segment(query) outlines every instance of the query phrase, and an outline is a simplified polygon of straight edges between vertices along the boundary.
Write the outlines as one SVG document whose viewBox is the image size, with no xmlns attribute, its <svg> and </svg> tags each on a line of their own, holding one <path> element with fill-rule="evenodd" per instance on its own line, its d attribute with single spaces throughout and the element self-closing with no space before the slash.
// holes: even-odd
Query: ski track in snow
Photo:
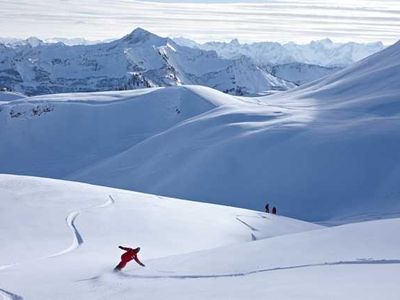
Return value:
<svg viewBox="0 0 400 300">
<path fill-rule="evenodd" d="M 109 199 L 105 202 L 99 205 L 97 205 L 78 211 L 74 211 L 68 214 L 65 220 L 73 235 L 73 242 L 68 248 L 54 254 L 47 256 L 39 258 L 40 259 L 44 259 L 51 258 L 63 255 L 72 251 L 78 248 L 84 241 L 80 233 L 75 224 L 76 218 L 82 213 L 91 209 L 104 208 L 115 204 L 114 198 L 109 194 Z M 5 265 L 0 265 L 0 271 L 19 265 L 19 262 L 11 264 Z"/>
<path fill-rule="evenodd" d="M 358 265 L 391 264 L 400 264 L 400 259 L 394 259 L 390 260 L 384 259 L 375 260 L 371 259 L 357 259 L 359 260 L 348 261 L 328 262 L 322 263 L 308 264 L 289 266 L 278 267 L 272 268 L 262 269 L 245 272 L 222 274 L 198 275 L 137 275 L 123 273 L 119 273 L 120 276 L 131 278 L 146 279 L 197 279 L 218 278 L 241 277 L 259 273 L 288 270 L 304 268 L 318 267 L 329 266 L 352 265 Z M 97 279 L 102 276 L 97 276 L 87 279 L 90 280 Z"/>
<path fill-rule="evenodd" d="M 76 217 L 80 215 L 81 211 L 74 211 L 69 214 L 66 218 L 66 222 L 68 226 L 73 234 L 73 241 L 70 247 L 52 255 L 48 256 L 50 258 L 59 256 L 65 254 L 74 250 L 78 248 L 84 242 L 82 237 L 76 227 L 75 223 Z"/>
<path fill-rule="evenodd" d="M 250 229 L 250 230 L 254 231 L 258 231 L 259 230 L 249 224 L 245 222 L 238 217 L 236 217 L 236 221 L 237 220 L 244 225 Z"/>
<path fill-rule="evenodd" d="M 1 288 L 0 289 L 0 295 L 2 295 L 2 299 L 5 300 L 21 300 L 25 299 L 23 297 L 16 294 L 10 292 Z"/>
<path fill-rule="evenodd" d="M 115 204 L 115 201 L 111 195 L 109 195 L 109 199 L 104 203 L 99 205 L 97 205 L 78 211 L 71 212 L 66 218 L 66 222 L 71 231 L 73 235 L 73 241 L 71 245 L 66 249 L 62 250 L 62 251 L 49 256 L 47 258 L 51 258 L 63 255 L 72 251 L 75 250 L 80 247 L 80 245 L 84 243 L 82 236 L 76 226 L 75 223 L 76 218 L 82 213 L 90 210 L 100 208 L 104 208 Z"/>
<path fill-rule="evenodd" d="M 105 202 L 99 205 L 96 205 L 79 211 L 75 211 L 68 214 L 66 218 L 66 222 L 71 231 L 73 235 L 73 241 L 70 247 L 62 251 L 40 259 L 52 258 L 60 256 L 68 253 L 78 248 L 82 244 L 84 243 L 82 236 L 76 226 L 75 223 L 76 218 L 82 213 L 91 209 L 104 208 L 115 204 L 115 201 L 111 195 L 109 195 L 109 199 Z M 23 297 L 0 288 L 0 294 L 4 300 L 23 300 Z M 0 271 L 17 265 L 20 263 L 11 264 L 0 266 Z"/>
<path fill-rule="evenodd" d="M 257 238 L 253 232 L 258 231 L 258 229 L 252 226 L 246 222 L 240 219 L 239 217 L 252 217 L 259 218 L 256 216 L 249 216 L 241 215 L 237 215 L 236 218 L 237 222 L 238 221 L 248 228 L 252 231 L 251 236 L 251 240 L 256 242 Z"/>
</svg>

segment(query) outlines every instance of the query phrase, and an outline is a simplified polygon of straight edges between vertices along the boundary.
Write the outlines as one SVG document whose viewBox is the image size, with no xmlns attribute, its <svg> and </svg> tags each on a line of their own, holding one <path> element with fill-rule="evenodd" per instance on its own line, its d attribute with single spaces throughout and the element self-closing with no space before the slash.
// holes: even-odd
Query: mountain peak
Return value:
<svg viewBox="0 0 400 300">
<path fill-rule="evenodd" d="M 230 43 L 232 45 L 240 45 L 240 43 L 238 39 L 236 38 L 234 39 L 232 39 Z"/>
<path fill-rule="evenodd" d="M 40 45 L 44 44 L 44 42 L 38 38 L 36 37 L 30 37 L 25 40 L 26 44 L 30 45 L 32 47 L 36 47 Z"/>
<path fill-rule="evenodd" d="M 123 37 L 122 40 L 131 43 L 136 43 L 145 41 L 151 39 L 157 39 L 155 40 L 164 39 L 140 27 L 138 27 L 135 29 L 129 34 Z"/>
<path fill-rule="evenodd" d="M 333 44 L 333 41 L 329 38 L 324 38 L 326 39 L 321 39 L 320 42 L 324 44 Z"/>
<path fill-rule="evenodd" d="M 141 27 L 138 27 L 136 28 L 129 34 L 134 35 L 148 35 L 152 34 L 152 33 L 148 31 Z"/>
<path fill-rule="evenodd" d="M 324 39 L 316 40 L 311 41 L 309 44 L 310 46 L 317 47 L 321 47 L 321 46 L 325 47 L 329 47 L 334 45 L 333 41 L 331 39 L 327 38 Z"/>
</svg>

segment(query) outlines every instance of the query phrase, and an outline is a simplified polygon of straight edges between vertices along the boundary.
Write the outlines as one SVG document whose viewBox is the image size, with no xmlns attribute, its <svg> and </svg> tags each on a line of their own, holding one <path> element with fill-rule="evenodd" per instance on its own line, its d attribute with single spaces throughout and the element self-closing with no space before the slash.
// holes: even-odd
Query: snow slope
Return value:
<svg viewBox="0 0 400 300">
<path fill-rule="evenodd" d="M 297 220 L 241 209 L 186 201 L 78 183 L 40 178 L 6 175 L 0 175 L 0 230 L 1 234 L 0 263 L 0 294 L 7 299 L 125 299 L 237 299 L 262 298 L 266 295 L 275 299 L 377 299 L 395 299 L 400 292 L 397 280 L 400 270 L 400 239 L 398 233 L 400 219 L 391 219 L 326 228 Z M 140 259 L 147 265 L 144 269 L 132 262 L 121 274 L 111 272 L 120 255 L 118 244 L 141 246 Z"/>
<path fill-rule="evenodd" d="M 33 175 L 69 179 L 175 197 L 255 209 L 259 209 L 267 200 L 277 206 L 279 213 L 309 220 L 342 222 L 399 215 L 400 141 L 399 118 L 400 43 L 386 49 L 328 78 L 291 91 L 268 97 L 255 98 L 233 97 L 205 87 L 191 86 L 120 92 L 50 95 L 17 100 L 0 106 L 0 147 L 0 172 Z"/>
<path fill-rule="evenodd" d="M 98 161 L 120 153 L 127 149 L 163 132 L 181 122 L 223 105 L 232 100 L 229 96 L 215 92 L 219 97 L 204 98 L 188 89 L 175 87 L 167 89 L 158 88 L 119 92 L 63 94 L 32 97 L 7 103 L 0 106 L 0 125 L 2 129 L 0 135 L 1 171 L 9 173 L 30 174 L 52 177 L 66 177 Z"/>
<path fill-rule="evenodd" d="M 57 278 L 61 279 L 57 284 L 68 284 L 72 279 L 76 280 L 95 272 L 108 273 L 116 262 L 120 254 L 118 244 L 143 246 L 141 258 L 145 261 L 156 258 L 186 253 L 281 235 L 320 228 L 320 226 L 287 218 L 266 217 L 263 213 L 241 209 L 186 201 L 70 182 L 39 178 L 8 175 L 0 175 L 1 206 L 0 225 L 1 248 L 0 253 L 0 289 L 5 290 L 16 290 L 21 292 L 29 299 L 38 299 L 40 294 L 54 295 L 57 289 L 49 286 Z M 75 275 L 76 268 L 82 268 Z M 59 298 L 68 298 L 65 294 Z M 40 273 L 40 277 L 32 275 Z M 36 287 L 43 291 L 35 291 Z M 49 290 L 43 289 L 45 285 Z"/>
</svg>

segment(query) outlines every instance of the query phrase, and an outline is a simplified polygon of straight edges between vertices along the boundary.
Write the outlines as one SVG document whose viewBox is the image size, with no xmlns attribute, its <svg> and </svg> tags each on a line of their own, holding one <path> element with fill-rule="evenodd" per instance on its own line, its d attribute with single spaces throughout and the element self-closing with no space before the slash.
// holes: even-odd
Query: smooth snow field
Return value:
<svg viewBox="0 0 400 300">
<path fill-rule="evenodd" d="M 400 292 L 398 277 L 400 270 L 400 237 L 398 233 L 400 218 L 351 224 L 334 227 L 325 227 L 280 216 L 242 209 L 175 199 L 97 186 L 43 178 L 8 175 L 0 175 L 0 293 L 5 299 L 263 299 L 267 297 L 274 299 L 397 299 Z M 121 254 L 118 245 L 141 247 L 140 258 L 146 267 L 142 268 L 133 261 L 120 274 L 112 271 Z"/>
</svg>

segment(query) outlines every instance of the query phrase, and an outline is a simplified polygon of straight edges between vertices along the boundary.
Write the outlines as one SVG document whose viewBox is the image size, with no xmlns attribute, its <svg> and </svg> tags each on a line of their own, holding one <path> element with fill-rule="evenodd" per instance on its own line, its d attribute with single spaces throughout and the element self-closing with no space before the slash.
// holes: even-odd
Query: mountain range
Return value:
<svg viewBox="0 0 400 300">
<path fill-rule="evenodd" d="M 268 42 L 249 44 L 240 44 L 236 39 L 229 43 L 213 42 L 201 44 L 182 38 L 173 39 L 160 37 L 141 28 L 137 28 L 131 33 L 120 39 L 104 42 L 91 42 L 80 39 L 52 39 L 45 41 L 32 37 L 26 40 L 0 39 L 0 89 L 32 95 L 73 92 L 86 92 L 116 90 L 127 90 L 148 87 L 160 87 L 192 84 L 207 86 L 229 94 L 251 96 L 261 95 L 290 89 L 336 72 L 354 62 L 383 49 L 382 43 L 359 44 L 355 43 L 337 44 L 327 39 L 304 45 L 292 43 L 283 44 Z"/>
<path fill-rule="evenodd" d="M 160 37 L 138 27 L 131 33 L 120 39 L 114 41 L 92 45 L 81 45 L 69 46 L 62 43 L 45 43 L 35 38 L 31 38 L 24 42 L 7 44 L 0 44 L 0 88 L 23 93 L 27 95 L 34 95 L 71 92 L 119 90 L 127 90 L 148 87 L 175 86 L 186 84 L 195 84 L 208 86 L 230 94 L 241 95 L 256 95 L 266 93 L 271 90 L 285 90 L 296 86 L 295 84 L 276 77 L 254 64 L 251 59 L 244 56 L 233 59 L 220 58 L 215 51 L 194 49 L 178 45 L 171 39 Z"/>
<path fill-rule="evenodd" d="M 201 44 L 189 39 L 183 38 L 175 38 L 174 40 L 179 44 L 193 48 L 216 51 L 219 56 L 229 59 L 233 59 L 242 56 L 250 57 L 256 65 L 275 76 L 300 85 L 313 81 L 336 72 L 366 57 L 384 49 L 385 46 L 380 42 L 362 44 L 353 42 L 341 43 L 335 43 L 329 39 L 313 41 L 307 44 L 297 44 L 293 42 L 283 44 L 276 42 L 260 42 L 248 44 L 242 44 L 236 38 L 230 42 L 209 42 Z"/>
<path fill-rule="evenodd" d="M 385 47 L 381 42 L 367 43 L 358 43 L 354 42 L 340 43 L 336 43 L 329 39 L 324 39 L 311 42 L 307 44 L 297 44 L 293 42 L 285 43 L 272 42 L 240 43 L 236 38 L 230 42 L 209 42 L 201 44 L 189 39 L 180 38 L 173 39 L 179 44 L 194 48 L 216 51 L 221 57 L 228 58 L 234 58 L 243 55 L 252 58 L 257 65 L 277 65 L 295 63 L 301 63 L 321 66 L 326 67 L 345 67 L 368 56 L 384 49 Z"/>
</svg>

